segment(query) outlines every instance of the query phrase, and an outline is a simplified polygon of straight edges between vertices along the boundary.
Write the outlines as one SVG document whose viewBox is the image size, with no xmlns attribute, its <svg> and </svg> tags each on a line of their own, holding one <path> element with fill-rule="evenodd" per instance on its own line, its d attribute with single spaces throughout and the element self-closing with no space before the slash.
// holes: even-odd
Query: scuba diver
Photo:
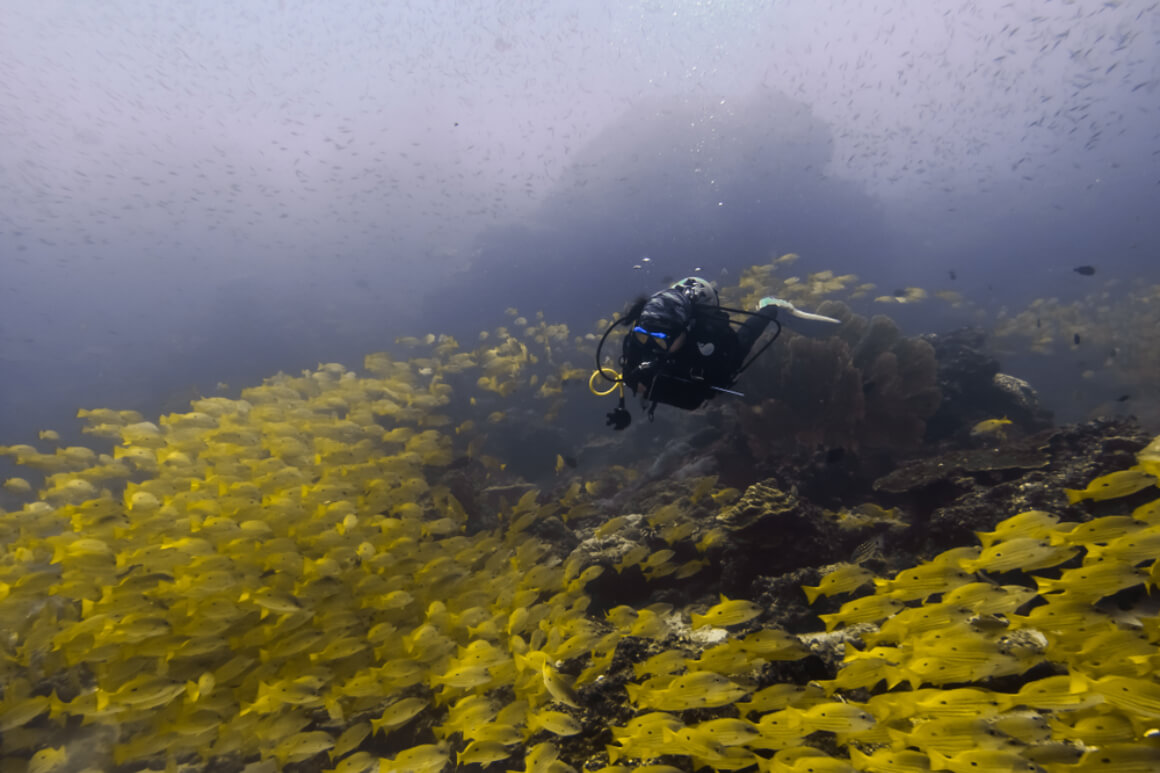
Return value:
<svg viewBox="0 0 1160 773">
<path fill-rule="evenodd" d="M 647 414 L 651 421 L 657 405 L 662 403 L 687 410 L 695 409 L 720 392 L 742 395 L 731 389 L 737 378 L 781 333 L 778 311 L 785 311 L 799 318 L 836 323 L 836 319 L 800 311 L 787 301 L 770 297 L 762 298 L 754 312 L 722 307 L 711 283 L 701 277 L 687 277 L 647 298 L 639 298 L 624 317 L 613 322 L 605 332 L 596 350 L 597 369 L 588 383 L 595 394 L 604 395 L 620 388 L 619 406 L 607 415 L 606 424 L 617 430 L 624 430 L 632 419 L 625 406 L 625 386 L 642 398 L 642 405 L 648 405 Z M 609 334 L 620 324 L 630 328 L 623 341 L 620 361 L 621 375 L 601 365 L 601 350 Z M 770 323 L 776 326 L 775 334 L 746 362 L 750 351 Z M 593 386 L 597 373 L 614 385 L 602 393 Z M 737 323 L 730 314 L 745 315 L 745 322 Z"/>
</svg>

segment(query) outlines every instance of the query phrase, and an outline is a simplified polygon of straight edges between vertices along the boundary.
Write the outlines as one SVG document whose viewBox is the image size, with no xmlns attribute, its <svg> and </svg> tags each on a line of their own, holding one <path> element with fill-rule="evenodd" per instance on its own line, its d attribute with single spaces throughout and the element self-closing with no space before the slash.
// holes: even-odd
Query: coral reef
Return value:
<svg viewBox="0 0 1160 773">
<path fill-rule="evenodd" d="M 841 325 L 828 339 L 809 338 L 785 331 L 786 342 L 774 353 L 758 359 L 747 378 L 762 385 L 757 402 L 735 405 L 752 454 L 760 458 L 796 446 L 808 448 L 912 448 L 923 440 L 927 420 L 938 408 L 940 395 L 936 379 L 937 364 L 933 347 L 921 339 L 903 337 L 894 323 L 880 314 L 868 320 L 837 301 L 828 301 L 818 306 L 818 312 L 841 320 Z"/>
<path fill-rule="evenodd" d="M 1160 623 L 1148 596 L 1160 582 L 1160 442 L 1128 419 L 1046 429 L 1029 388 L 1000 376 L 969 344 L 904 338 L 886 317 L 861 318 L 836 303 L 818 309 L 843 320 L 833 337 L 813 340 L 790 334 L 753 374 L 772 395 L 745 409 L 727 404 L 653 434 L 556 450 L 566 433 L 521 426 L 567 414 L 557 392 L 576 378 L 565 330 L 509 312 L 523 340 L 501 328 L 470 352 L 445 335 L 400 341 L 416 356 L 369 355 L 361 374 L 332 363 L 150 420 L 134 411 L 81 411 L 95 448 L 64 444 L 47 431 L 33 444 L 0 445 L 0 453 L 28 472 L 4 482 L 0 515 L 0 719 L 2 770 L 342 771 L 617 771 L 652 765 L 654 770 L 1087 770 L 1160 768 L 1154 730 L 1160 715 Z M 821 272 L 784 287 L 807 299 L 853 281 Z M 970 423 L 1001 409 L 1011 418 L 1010 434 L 972 437 Z M 952 405 L 939 414 L 938 445 L 915 447 L 930 432 L 940 390 Z"/>
</svg>

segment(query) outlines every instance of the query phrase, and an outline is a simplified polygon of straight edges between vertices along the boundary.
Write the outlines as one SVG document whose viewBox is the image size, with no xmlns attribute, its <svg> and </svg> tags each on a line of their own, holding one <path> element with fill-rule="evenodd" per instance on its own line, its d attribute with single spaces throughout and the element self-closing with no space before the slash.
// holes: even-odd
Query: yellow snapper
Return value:
<svg viewBox="0 0 1160 773">
<path fill-rule="evenodd" d="M 1157 477 L 1139 465 L 1131 468 L 1110 473 L 1094 479 L 1082 490 L 1064 488 L 1064 491 L 1071 505 L 1086 500 L 1101 501 L 1123 497 L 1136 493 L 1157 483 Z"/>
</svg>

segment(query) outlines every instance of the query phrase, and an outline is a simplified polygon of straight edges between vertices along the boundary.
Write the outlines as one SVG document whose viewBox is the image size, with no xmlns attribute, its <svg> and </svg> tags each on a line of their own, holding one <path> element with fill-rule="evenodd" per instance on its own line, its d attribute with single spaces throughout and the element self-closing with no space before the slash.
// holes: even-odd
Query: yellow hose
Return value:
<svg viewBox="0 0 1160 773">
<path fill-rule="evenodd" d="M 621 396 L 623 397 L 624 382 L 622 376 L 614 371 L 602 367 L 602 368 L 593 371 L 588 383 L 590 391 L 597 396 L 605 396 L 610 394 L 619 387 L 621 391 Z M 601 391 L 595 387 L 595 380 L 603 374 L 606 378 L 610 373 L 613 378 L 614 376 L 612 385 L 607 390 Z"/>
</svg>

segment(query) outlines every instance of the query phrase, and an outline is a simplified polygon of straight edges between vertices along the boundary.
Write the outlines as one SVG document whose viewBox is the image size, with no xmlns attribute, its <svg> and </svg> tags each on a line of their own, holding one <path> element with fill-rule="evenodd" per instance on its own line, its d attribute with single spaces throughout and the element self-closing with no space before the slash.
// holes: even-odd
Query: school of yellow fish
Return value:
<svg viewBox="0 0 1160 773">
<path fill-rule="evenodd" d="M 484 426 L 504 420 L 510 405 L 531 391 L 554 414 L 591 338 L 510 310 L 519 338 L 504 328 L 484 335 L 474 352 L 443 335 L 401 341 L 414 356 L 368 355 L 361 375 L 333 363 L 295 377 L 280 375 L 231 398 L 209 397 L 153 423 L 134 411 L 82 410 L 85 431 L 110 443 L 109 452 L 62 444 L 50 429 L 40 439 L 57 447 L 0 446 L 0 453 L 33 472 L 2 484 L 23 506 L 0 514 L 0 770 L 208 769 L 227 760 L 259 773 L 309 761 L 332 771 L 443 771 L 459 766 L 531 772 L 728 770 L 795 771 L 1160 770 L 1159 620 L 1155 612 L 1106 609 L 1099 600 L 1124 589 L 1160 584 L 1160 500 L 1078 525 L 1039 511 L 1011 515 L 972 547 L 959 547 L 884 579 L 857 565 L 840 566 L 805 591 L 810 601 L 846 592 L 857 596 L 820 620 L 828 631 L 852 630 L 842 667 L 831 681 L 754 687 L 765 663 L 801 659 L 827 634 L 795 636 L 753 623 L 765 610 L 748 600 L 723 598 L 710 608 L 622 607 L 592 616 L 584 586 L 601 573 L 529 532 L 538 520 L 591 518 L 612 476 L 596 470 L 545 504 L 533 489 L 505 505 L 499 527 L 472 532 L 463 507 L 439 476 L 461 454 L 498 473 L 505 463 L 488 455 Z M 655 654 L 633 666 L 633 679 L 618 693 L 628 721 L 618 725 L 586 708 L 582 691 L 606 678 L 618 644 L 628 637 L 652 639 Z M 1138 465 L 1066 492 L 1071 502 L 1111 502 L 1154 486 L 1160 471 L 1160 437 L 1139 455 Z M 668 505 L 644 516 L 673 549 L 696 533 L 701 554 L 725 535 L 692 522 L 686 507 Z M 695 576 L 706 563 L 634 546 L 614 568 L 640 567 L 646 579 Z M 739 495 L 708 477 L 697 482 L 689 502 L 719 509 Z M 603 733 L 608 742 L 596 758 L 571 759 L 566 738 Z M 766 268 L 748 271 L 732 295 L 755 298 L 770 291 Z M 1050 664 L 1052 672 L 1005 693 L 986 684 Z M 822 272 L 807 279 L 822 294 L 845 288 L 853 279 Z M 480 421 L 450 419 L 457 401 L 491 413 Z M 627 518 L 606 519 L 594 536 L 614 539 Z M 405 744 L 418 724 L 431 729 L 422 742 Z"/>
</svg>

